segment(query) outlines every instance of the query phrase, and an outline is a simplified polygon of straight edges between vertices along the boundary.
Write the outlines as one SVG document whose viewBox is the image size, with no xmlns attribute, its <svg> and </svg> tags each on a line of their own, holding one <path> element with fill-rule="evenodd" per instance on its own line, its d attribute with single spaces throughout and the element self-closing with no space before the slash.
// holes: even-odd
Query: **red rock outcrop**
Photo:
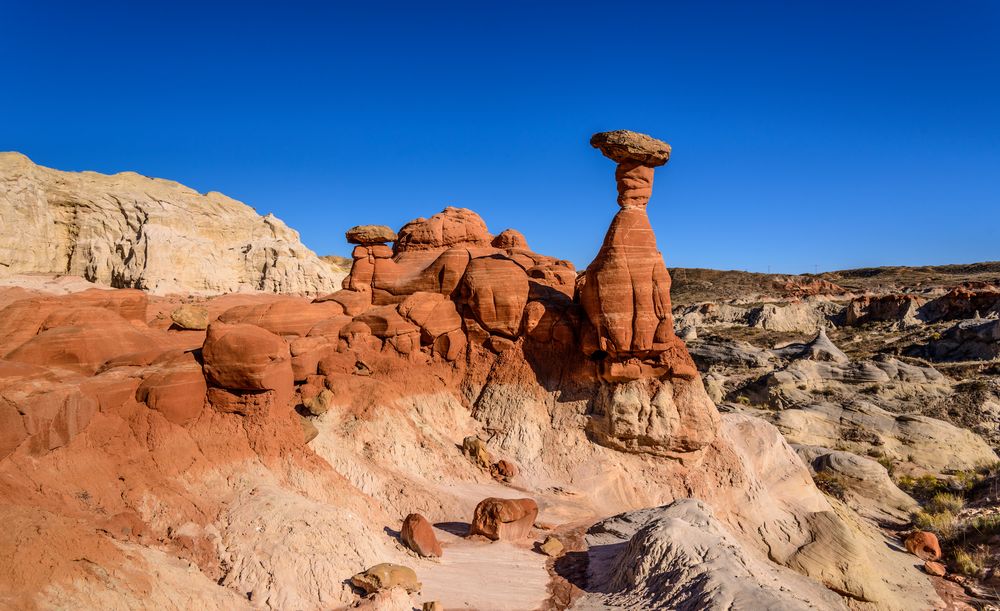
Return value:
<svg viewBox="0 0 1000 611">
<path fill-rule="evenodd" d="M 846 308 L 844 314 L 844 325 L 855 326 L 871 322 L 916 322 L 920 307 L 926 303 L 926 299 L 915 295 L 894 293 L 882 295 L 865 295 L 853 298 Z"/>
<path fill-rule="evenodd" d="M 480 535 L 492 540 L 516 541 L 528 538 L 538 513 L 537 503 L 530 498 L 514 499 L 486 498 L 476 506 L 469 533 L 471 535 Z"/>
<path fill-rule="evenodd" d="M 278 336 L 258 326 L 247 324 L 229 324 L 217 322 L 209 326 L 202 353 L 206 376 L 211 383 L 221 388 L 236 390 L 289 390 L 293 383 L 290 351 L 287 343 Z"/>
<path fill-rule="evenodd" d="M 464 247 L 489 247 L 492 239 L 484 222 L 475 212 L 464 208 L 448 207 L 443 211 L 427 219 L 419 218 L 403 226 L 398 233 L 395 249 L 396 253 L 424 250 L 438 250 L 443 248 Z"/>
<path fill-rule="evenodd" d="M 920 310 L 920 317 L 924 320 L 931 322 L 969 318 L 973 318 L 977 312 L 984 315 L 989 311 L 1000 312 L 1000 287 L 984 283 L 976 282 L 953 288 L 946 294 L 925 304 Z"/>
</svg>

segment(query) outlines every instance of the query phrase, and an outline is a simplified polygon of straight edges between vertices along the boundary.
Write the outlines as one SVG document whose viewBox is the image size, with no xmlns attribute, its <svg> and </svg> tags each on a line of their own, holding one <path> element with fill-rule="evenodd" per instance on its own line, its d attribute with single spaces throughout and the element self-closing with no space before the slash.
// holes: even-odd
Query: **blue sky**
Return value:
<svg viewBox="0 0 1000 611">
<path fill-rule="evenodd" d="M 0 52 L 6 60 L 0 87 L 0 150 L 19 150 L 40 164 L 65 170 L 130 171 L 177 180 L 201 191 L 218 190 L 283 219 L 319 254 L 348 254 L 342 233 L 354 224 L 373 223 L 395 226 L 454 204 L 479 211 L 494 233 L 510 226 L 522 230 L 534 250 L 586 265 L 594 256 L 616 207 L 612 163 L 588 146 L 592 132 L 623 128 L 646 132 L 672 143 L 673 159 L 658 171 L 649 210 L 667 265 L 800 273 L 872 265 L 929 264 L 1000 260 L 1000 4 L 991 0 L 940 2 L 605 2 L 319 3 L 53 2 L 0 0 Z"/>
</svg>

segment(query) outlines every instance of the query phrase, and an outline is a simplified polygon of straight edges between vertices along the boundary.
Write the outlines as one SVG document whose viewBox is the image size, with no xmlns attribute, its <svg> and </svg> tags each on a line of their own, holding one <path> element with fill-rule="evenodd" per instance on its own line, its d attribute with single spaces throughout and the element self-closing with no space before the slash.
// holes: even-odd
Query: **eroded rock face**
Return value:
<svg viewBox="0 0 1000 611">
<path fill-rule="evenodd" d="M 641 608 L 660 608 L 661 601 L 670 601 L 670 608 L 685 609 L 731 608 L 740 609 L 847 609 L 839 597 L 816 582 L 770 562 L 732 537 L 704 503 L 694 499 L 684 499 L 667 506 L 633 512 L 610 518 L 592 527 L 589 533 L 591 590 L 602 593 L 585 595 L 580 608 L 632 609 Z M 604 549 L 621 549 L 617 555 L 608 554 Z"/>
<path fill-rule="evenodd" d="M 62 172 L 38 166 L 18 153 L 0 153 L 0 260 L 4 261 L 3 273 L 69 273 L 110 286 L 140 288 L 156 293 L 199 292 L 214 293 L 256 290 L 271 292 L 315 294 L 333 291 L 344 275 L 323 262 L 300 242 L 298 234 L 272 215 L 261 217 L 251 207 L 213 191 L 204 195 L 172 181 L 148 178 L 128 171 L 110 176 L 91 172 Z"/>
<path fill-rule="evenodd" d="M 598 417 L 591 421 L 591 431 L 602 444 L 630 452 L 667 453 L 673 452 L 682 453 L 700 449 L 714 440 L 719 424 L 718 413 L 702 387 L 699 379 L 666 378 L 649 380 L 635 380 L 612 385 L 603 385 L 594 401 L 594 410 Z"/>
</svg>

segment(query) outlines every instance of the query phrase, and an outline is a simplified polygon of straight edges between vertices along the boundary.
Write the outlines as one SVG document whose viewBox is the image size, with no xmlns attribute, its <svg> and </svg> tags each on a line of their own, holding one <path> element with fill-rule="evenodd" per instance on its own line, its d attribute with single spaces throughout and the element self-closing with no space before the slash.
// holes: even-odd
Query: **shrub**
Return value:
<svg viewBox="0 0 1000 611">
<path fill-rule="evenodd" d="M 923 510 L 919 510 L 913 514 L 912 519 L 915 526 L 920 529 L 933 532 L 943 539 L 948 539 L 955 533 L 959 524 L 955 517 L 951 512 L 946 510 L 941 512 L 930 512 Z"/>
<path fill-rule="evenodd" d="M 970 527 L 983 536 L 991 536 L 1000 534 L 1000 513 L 986 516 L 977 516 L 971 519 L 969 523 Z"/>
<path fill-rule="evenodd" d="M 954 552 L 953 562 L 955 571 L 961 574 L 972 577 L 976 577 L 981 573 L 984 563 L 983 552 L 977 552 L 971 553 L 963 549 L 959 549 Z"/>
<path fill-rule="evenodd" d="M 915 478 L 908 476 L 904 476 L 900 478 L 897 484 L 901 489 L 917 499 L 919 501 L 925 502 L 934 496 L 934 495 L 947 489 L 947 482 L 940 480 L 933 476 L 928 474 Z"/>
<path fill-rule="evenodd" d="M 884 455 L 878 458 L 877 457 L 877 462 L 885 468 L 890 476 L 894 475 L 895 469 L 895 462 L 889 457 Z"/>
<path fill-rule="evenodd" d="M 840 476 L 824 471 L 820 471 L 815 474 L 813 478 L 815 485 L 824 493 L 840 500 L 844 500 L 846 495 L 846 487 L 844 481 Z"/>
<path fill-rule="evenodd" d="M 965 505 L 965 500 L 961 496 L 951 493 L 941 492 L 934 495 L 926 504 L 925 508 L 928 512 L 937 513 L 949 512 L 953 514 L 957 513 L 963 509 Z"/>
</svg>

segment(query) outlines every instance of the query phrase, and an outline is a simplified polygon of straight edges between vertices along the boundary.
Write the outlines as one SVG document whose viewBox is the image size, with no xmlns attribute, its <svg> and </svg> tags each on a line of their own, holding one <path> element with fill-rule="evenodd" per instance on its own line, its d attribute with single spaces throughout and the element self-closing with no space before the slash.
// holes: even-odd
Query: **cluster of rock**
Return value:
<svg viewBox="0 0 1000 611">
<path fill-rule="evenodd" d="M 106 286 L 143 289 L 155 293 L 219 293 L 243 291 L 312 294 L 327 293 L 338 285 L 344 274 L 323 261 L 302 244 L 297 233 L 271 214 L 261 217 L 251 207 L 213 191 L 203 195 L 173 181 L 148 178 L 129 171 L 108 176 L 94 172 L 61 172 L 36 165 L 18 153 L 0 153 L 0 274 L 72 274 Z"/>
</svg>

